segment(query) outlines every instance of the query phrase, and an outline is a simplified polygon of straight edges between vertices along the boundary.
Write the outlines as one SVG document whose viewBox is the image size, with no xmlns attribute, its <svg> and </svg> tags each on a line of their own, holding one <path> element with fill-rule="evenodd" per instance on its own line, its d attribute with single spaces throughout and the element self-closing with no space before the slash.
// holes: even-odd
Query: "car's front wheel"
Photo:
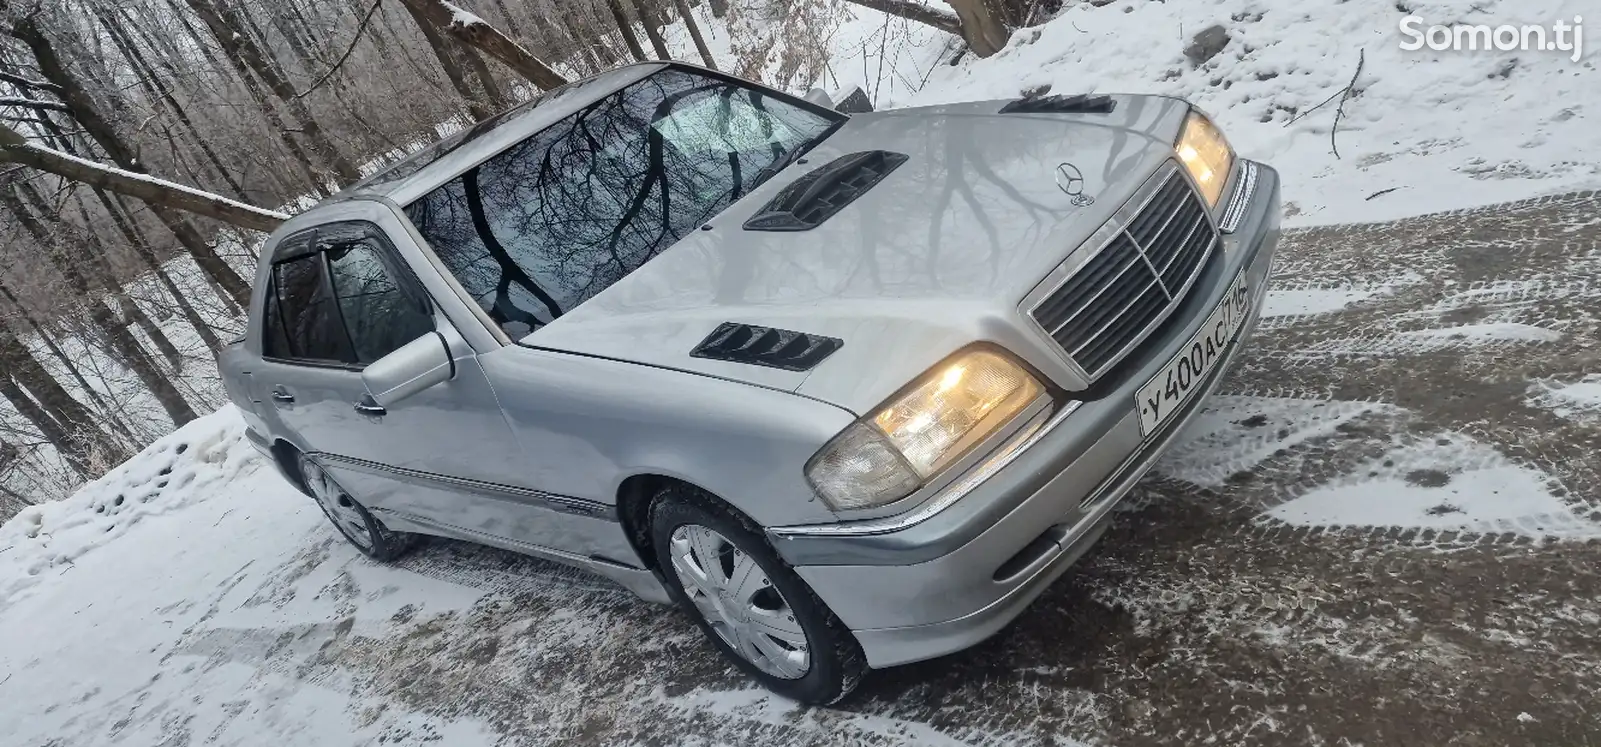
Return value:
<svg viewBox="0 0 1601 747">
<path fill-rule="evenodd" d="M 302 454 L 298 456 L 298 465 L 304 484 L 325 514 L 339 532 L 358 550 L 375 560 L 388 561 L 396 559 L 415 546 L 418 537 L 413 534 L 393 531 L 384 526 L 337 484 L 335 480 L 310 458 Z"/>
<path fill-rule="evenodd" d="M 711 642 L 743 670 L 775 692 L 805 703 L 828 704 L 839 701 L 853 690 L 867 667 L 854 637 L 763 539 L 757 527 L 725 508 L 710 496 L 682 485 L 666 488 L 653 502 L 651 529 L 659 563 L 668 578 L 671 596 L 695 618 Z"/>
</svg>

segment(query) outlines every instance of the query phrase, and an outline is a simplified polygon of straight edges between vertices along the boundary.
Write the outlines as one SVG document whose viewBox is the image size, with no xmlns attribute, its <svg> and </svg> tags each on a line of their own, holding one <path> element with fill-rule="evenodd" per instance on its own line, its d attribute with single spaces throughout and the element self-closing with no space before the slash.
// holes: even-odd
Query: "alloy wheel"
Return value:
<svg viewBox="0 0 1601 747">
<path fill-rule="evenodd" d="M 715 530 L 696 524 L 686 524 L 675 529 L 671 536 L 671 557 L 675 571 L 688 597 L 718 637 L 764 673 L 783 679 L 798 679 L 806 675 L 811 663 L 806 636 L 791 607 L 756 561 Z"/>
</svg>

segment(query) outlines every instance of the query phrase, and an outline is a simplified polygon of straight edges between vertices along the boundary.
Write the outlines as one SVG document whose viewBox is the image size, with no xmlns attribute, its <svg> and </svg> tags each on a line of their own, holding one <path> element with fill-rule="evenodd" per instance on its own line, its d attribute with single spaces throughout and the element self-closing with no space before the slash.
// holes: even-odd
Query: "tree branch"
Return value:
<svg viewBox="0 0 1601 747">
<path fill-rule="evenodd" d="M 375 0 L 361 20 L 355 34 L 348 47 L 328 71 L 305 90 L 296 95 L 296 99 L 306 97 L 327 82 L 342 66 L 349 58 L 364 34 L 369 23 L 381 5 L 383 0 Z"/>
<path fill-rule="evenodd" d="M 0 72 L 0 81 L 9 82 L 27 89 L 35 89 L 51 93 L 58 94 L 63 92 L 61 87 L 51 82 L 30 79 L 19 75 L 4 72 Z"/>
<path fill-rule="evenodd" d="M 567 80 L 526 49 L 477 16 L 445 0 L 401 0 L 432 25 L 466 44 L 491 56 L 510 67 L 542 90 L 550 90 L 566 84 Z"/>
<path fill-rule="evenodd" d="M 0 160 L 28 166 L 68 179 L 140 199 L 150 204 L 191 212 L 244 228 L 265 232 L 270 232 L 289 217 L 285 214 L 253 206 L 200 190 L 83 159 L 30 143 L 21 134 L 7 126 L 0 125 Z"/>
<path fill-rule="evenodd" d="M 44 101 L 15 97 L 0 97 L 0 106 L 18 106 L 42 110 L 58 111 L 70 114 L 74 111 L 65 104 L 56 102 Z"/>
<path fill-rule="evenodd" d="M 954 35 L 961 36 L 961 25 L 957 16 L 953 13 L 948 12 L 910 0 L 849 0 L 847 1 L 891 15 L 922 23 Z"/>
</svg>

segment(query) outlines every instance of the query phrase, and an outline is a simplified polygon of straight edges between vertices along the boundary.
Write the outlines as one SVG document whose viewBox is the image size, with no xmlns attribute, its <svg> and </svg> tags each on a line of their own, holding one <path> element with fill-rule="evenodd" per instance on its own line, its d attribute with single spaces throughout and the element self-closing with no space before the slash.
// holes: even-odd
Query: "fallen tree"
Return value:
<svg viewBox="0 0 1601 747">
<path fill-rule="evenodd" d="M 28 166 L 67 179 L 139 199 L 151 204 L 190 212 L 243 228 L 265 232 L 270 232 L 288 218 L 286 214 L 246 204 L 212 193 L 108 165 L 87 160 L 31 143 L 20 132 L 0 123 L 0 161 Z"/>
</svg>

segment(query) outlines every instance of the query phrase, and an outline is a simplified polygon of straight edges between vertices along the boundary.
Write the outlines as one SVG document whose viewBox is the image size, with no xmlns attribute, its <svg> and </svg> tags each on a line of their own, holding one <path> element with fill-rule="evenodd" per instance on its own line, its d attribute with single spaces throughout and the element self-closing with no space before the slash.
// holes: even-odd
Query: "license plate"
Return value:
<svg viewBox="0 0 1601 747">
<path fill-rule="evenodd" d="M 1251 300 L 1243 271 L 1234 280 L 1222 300 L 1190 342 L 1136 393 L 1142 436 L 1147 436 L 1159 430 L 1164 423 L 1177 413 L 1196 390 L 1200 389 L 1240 330 L 1250 310 Z"/>
</svg>

